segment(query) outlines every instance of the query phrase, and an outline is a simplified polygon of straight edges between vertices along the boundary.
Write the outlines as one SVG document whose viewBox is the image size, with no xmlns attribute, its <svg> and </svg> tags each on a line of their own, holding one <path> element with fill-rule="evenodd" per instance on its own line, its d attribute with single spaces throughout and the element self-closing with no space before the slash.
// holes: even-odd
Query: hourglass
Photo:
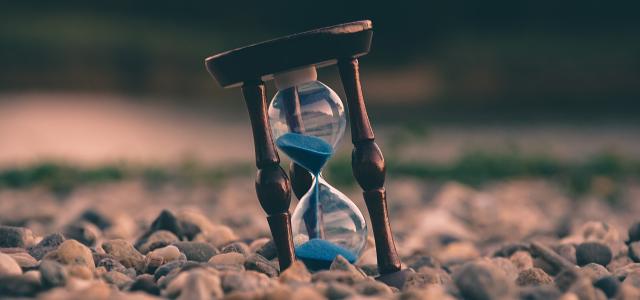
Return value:
<svg viewBox="0 0 640 300">
<path fill-rule="evenodd" d="M 277 249 L 280 268 L 284 271 L 297 257 L 313 270 L 326 268 L 338 254 L 352 262 L 356 261 L 366 242 L 367 226 L 363 216 L 353 202 L 323 179 L 321 170 L 332 156 L 346 126 L 343 103 L 333 90 L 317 80 L 316 68 L 337 64 L 346 96 L 353 146 L 352 167 L 355 178 L 364 191 L 363 195 L 369 214 L 376 247 L 379 275 L 376 279 L 400 288 L 412 270 L 402 269 L 395 247 L 389 223 L 384 185 L 385 175 L 384 159 L 376 143 L 366 110 L 359 76 L 358 57 L 369 53 L 373 31 L 371 22 L 366 20 L 332 26 L 292 35 L 217 54 L 206 59 L 206 68 L 222 87 L 241 86 L 251 121 L 257 166 L 256 190 L 259 202 L 267 215 L 267 220 Z M 264 81 L 274 79 L 278 91 L 267 109 Z M 280 165 L 277 148 L 294 161 L 289 169 L 290 179 Z M 289 211 L 290 199 L 292 190 L 300 200 L 291 217 Z"/>
</svg>

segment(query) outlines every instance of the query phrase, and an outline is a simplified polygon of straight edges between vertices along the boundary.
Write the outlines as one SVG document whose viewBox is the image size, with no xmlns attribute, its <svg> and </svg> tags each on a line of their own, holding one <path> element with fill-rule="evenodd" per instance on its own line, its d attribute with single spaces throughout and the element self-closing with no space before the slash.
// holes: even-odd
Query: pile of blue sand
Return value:
<svg viewBox="0 0 640 300">
<path fill-rule="evenodd" d="M 319 239 L 312 239 L 295 248 L 296 256 L 311 270 L 315 271 L 329 268 L 336 256 L 341 255 L 351 263 L 355 263 L 357 256 L 352 252 L 342 247 L 325 240 Z"/>
<path fill-rule="evenodd" d="M 322 139 L 317 137 L 295 133 L 285 133 L 276 140 L 276 145 L 294 161 L 315 175 L 319 174 L 322 168 L 333 153 L 333 147 L 328 143 Z"/>
</svg>

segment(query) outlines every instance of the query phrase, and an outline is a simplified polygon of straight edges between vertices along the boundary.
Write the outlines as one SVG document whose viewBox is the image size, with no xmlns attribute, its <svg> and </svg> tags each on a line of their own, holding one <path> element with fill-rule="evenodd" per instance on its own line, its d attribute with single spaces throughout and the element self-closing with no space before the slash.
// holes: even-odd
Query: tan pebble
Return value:
<svg viewBox="0 0 640 300">
<path fill-rule="evenodd" d="M 209 263 L 213 264 L 230 265 L 244 265 L 245 260 L 245 256 L 239 253 L 234 252 L 231 252 L 227 253 L 223 253 L 213 256 L 209 261 Z"/>
<path fill-rule="evenodd" d="M 25 252 L 20 252 L 22 253 L 17 253 L 9 254 L 22 268 L 29 267 L 33 267 L 37 265 L 37 260 L 27 253 Z"/>
<path fill-rule="evenodd" d="M 0 275 L 17 275 L 22 274 L 22 270 L 19 265 L 10 255 L 0 252 Z"/>
<path fill-rule="evenodd" d="M 40 271 L 35 270 L 31 270 L 24 273 L 24 276 L 33 280 L 33 281 L 40 282 L 41 280 L 41 275 Z"/>
<path fill-rule="evenodd" d="M 66 267 L 66 268 L 70 276 L 76 277 L 82 279 L 86 279 L 88 280 L 93 278 L 93 274 L 91 270 L 88 267 L 80 265 L 70 265 Z"/>
<path fill-rule="evenodd" d="M 195 239 L 196 241 L 207 242 L 218 248 L 228 244 L 233 241 L 238 240 L 238 238 L 233 231 L 228 226 L 219 225 L 214 227 L 209 231 L 198 234 Z"/>
<path fill-rule="evenodd" d="M 172 245 L 156 249 L 150 252 L 147 256 L 149 258 L 162 258 L 163 263 L 169 262 L 175 260 L 179 258 L 181 253 L 177 247 Z"/>
<path fill-rule="evenodd" d="M 253 253 L 254 253 L 261 248 L 267 243 L 271 240 L 268 238 L 261 238 L 253 241 L 249 246 L 249 250 Z"/>
<path fill-rule="evenodd" d="M 289 299 L 296 300 L 323 300 L 326 298 L 325 297 L 313 288 L 309 286 L 303 286 L 301 287 L 300 287 L 294 291 L 292 297 Z"/>
<path fill-rule="evenodd" d="M 311 281 L 311 274 L 306 267 L 301 261 L 297 260 L 291 266 L 281 273 L 279 277 L 279 281 L 283 283 L 294 283 L 298 282 L 307 283 Z"/>
<path fill-rule="evenodd" d="M 531 255 L 527 252 L 525 251 L 517 251 L 511 255 L 510 260 L 519 272 L 520 271 L 521 271 L 533 268 L 533 259 Z"/>
<path fill-rule="evenodd" d="M 59 246 L 57 250 L 49 253 L 46 255 L 52 254 L 59 262 L 63 264 L 70 265 L 76 264 L 86 266 L 91 270 L 95 270 L 95 265 L 92 254 L 89 248 L 82 244 L 74 240 L 66 240 Z"/>
</svg>

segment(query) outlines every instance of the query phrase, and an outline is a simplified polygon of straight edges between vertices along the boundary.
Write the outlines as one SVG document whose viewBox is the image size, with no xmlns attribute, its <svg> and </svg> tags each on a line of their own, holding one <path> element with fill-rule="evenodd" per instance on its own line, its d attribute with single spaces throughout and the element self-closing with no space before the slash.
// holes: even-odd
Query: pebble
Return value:
<svg viewBox="0 0 640 300">
<path fill-rule="evenodd" d="M 235 292 L 249 292 L 270 287 L 273 283 L 269 281 L 269 277 L 261 273 L 253 271 L 247 271 L 242 273 L 236 272 L 229 272 L 222 275 L 221 280 L 221 285 L 223 290 L 225 294 Z"/>
<path fill-rule="evenodd" d="M 330 299 L 346 299 L 353 296 L 356 296 L 357 293 L 351 286 L 337 282 L 329 283 L 324 290 L 324 296 Z"/>
<path fill-rule="evenodd" d="M 579 266 L 583 266 L 590 263 L 594 263 L 606 266 L 612 259 L 612 252 L 610 248 L 606 245 L 598 242 L 586 242 L 579 245 L 576 249 L 576 261 Z"/>
<path fill-rule="evenodd" d="M 583 300 L 606 300 L 606 297 L 603 291 L 594 287 L 589 279 L 584 277 L 578 279 L 570 288 L 568 291 L 570 293 L 574 293 L 578 299 Z"/>
<path fill-rule="evenodd" d="M 620 280 L 624 280 L 629 274 L 637 272 L 640 272 L 640 263 L 631 263 L 617 269 L 612 274 Z"/>
<path fill-rule="evenodd" d="M 281 273 L 280 272 L 279 281 L 283 283 L 307 283 L 311 281 L 311 274 L 306 267 L 301 261 L 294 261 L 291 266 Z"/>
<path fill-rule="evenodd" d="M 562 271 L 554 277 L 554 282 L 557 287 L 563 292 L 567 292 L 572 285 L 579 279 L 582 277 L 578 269 L 573 268 L 571 269 L 566 269 Z"/>
<path fill-rule="evenodd" d="M 140 241 L 140 244 L 136 244 L 135 246 L 142 254 L 146 254 L 151 251 L 155 249 L 167 246 L 179 241 L 179 238 L 173 233 L 169 231 L 165 230 L 159 230 L 152 233 L 144 239 Z"/>
<path fill-rule="evenodd" d="M 462 266 L 458 271 L 454 273 L 453 279 L 461 294 L 468 299 L 478 300 L 485 299 L 494 299 L 507 298 L 512 292 L 511 283 L 503 273 L 486 262 L 470 262 Z"/>
<path fill-rule="evenodd" d="M 514 253 L 519 252 L 529 252 L 530 248 L 528 244 L 524 243 L 508 243 L 501 245 L 498 249 L 494 251 L 493 256 L 500 257 L 509 257 L 513 256 Z"/>
<path fill-rule="evenodd" d="M 640 241 L 640 222 L 636 222 L 629 227 L 628 232 L 629 242 L 633 242 Z"/>
<path fill-rule="evenodd" d="M 82 279 L 89 280 L 93 279 L 94 275 L 92 271 L 87 267 L 83 265 L 75 264 L 73 265 L 69 265 L 65 267 L 67 269 L 69 276 Z"/>
<path fill-rule="evenodd" d="M 431 256 L 424 256 L 420 255 L 422 256 L 415 256 L 402 262 L 414 270 L 418 270 L 422 267 L 436 268 L 440 268 L 441 266 L 440 262 L 438 260 Z"/>
<path fill-rule="evenodd" d="M 114 239 L 106 242 L 102 244 L 102 247 L 106 253 L 112 256 L 117 260 L 124 266 L 128 268 L 134 268 L 138 273 L 142 273 L 145 268 L 145 257 L 134 248 L 132 244 L 125 240 L 119 239 Z"/>
<path fill-rule="evenodd" d="M 635 262 L 640 262 L 640 241 L 637 241 L 630 243 L 628 247 L 628 254 L 631 259 Z"/>
<path fill-rule="evenodd" d="M 604 276 L 594 282 L 593 285 L 597 288 L 603 291 L 608 298 L 612 298 L 616 296 L 620 288 L 621 283 L 618 279 L 612 276 Z"/>
<path fill-rule="evenodd" d="M 223 294 L 220 279 L 217 274 L 213 273 L 209 270 L 199 268 L 201 269 L 195 269 L 185 273 L 184 282 L 180 282 L 182 279 L 176 278 L 167 288 L 167 292 L 171 294 L 172 284 L 182 284 L 180 296 L 178 299 L 183 300 L 217 299 L 222 298 Z"/>
<path fill-rule="evenodd" d="M 265 258 L 258 254 L 252 254 L 245 260 L 244 266 L 246 270 L 251 270 L 259 272 L 265 274 L 270 277 L 277 277 L 279 272 L 275 265 Z"/>
<path fill-rule="evenodd" d="M 99 212 L 95 210 L 91 209 L 88 209 L 81 215 L 79 219 L 82 220 L 89 222 L 93 224 L 99 228 L 100 230 L 104 230 L 110 227 L 111 227 L 112 223 L 111 220 Z"/>
<path fill-rule="evenodd" d="M 365 280 L 359 275 L 351 272 L 338 270 L 332 271 L 327 270 L 323 270 L 312 274 L 312 282 L 320 282 L 329 283 L 336 282 L 343 283 L 348 285 L 352 285 L 359 281 Z"/>
<path fill-rule="evenodd" d="M 154 273 L 154 279 L 157 280 L 161 278 L 162 276 L 166 276 L 167 275 L 174 270 L 180 268 L 185 265 L 188 262 L 186 261 L 177 260 L 164 264 L 156 269 Z"/>
<path fill-rule="evenodd" d="M 355 284 L 354 287 L 355 291 L 361 295 L 371 297 L 383 297 L 391 295 L 392 291 L 390 287 L 383 283 L 378 281 L 366 280 L 367 281 L 362 281 Z"/>
<path fill-rule="evenodd" d="M 626 278 L 622 281 L 626 284 L 630 284 L 637 288 L 640 288 L 640 272 L 635 272 L 628 274 Z"/>
<path fill-rule="evenodd" d="M 51 260 L 43 260 L 40 264 L 39 269 L 41 276 L 41 280 L 43 285 L 47 288 L 58 287 L 66 285 L 69 276 L 67 270 L 59 263 L 55 261 Z"/>
<path fill-rule="evenodd" d="M 148 234 L 161 230 L 169 231 L 179 238 L 183 238 L 183 233 L 182 228 L 179 221 L 174 214 L 167 210 L 163 210 L 156 219 L 152 222 L 150 227 L 148 231 Z"/>
<path fill-rule="evenodd" d="M 65 241 L 65 237 L 60 233 L 54 233 L 44 237 L 37 245 L 27 248 L 28 251 L 31 256 L 38 260 L 40 260 L 48 253 L 56 249 Z"/>
<path fill-rule="evenodd" d="M 195 210 L 181 210 L 176 214 L 176 218 L 178 219 L 183 231 L 184 236 L 189 240 L 194 240 L 196 236 L 200 233 L 205 232 L 211 232 L 215 227 L 206 216 Z"/>
<path fill-rule="evenodd" d="M 365 273 L 352 264 L 345 258 L 341 255 L 337 255 L 334 259 L 329 268 L 329 270 L 333 271 L 338 270 L 349 272 L 353 274 L 353 275 L 357 277 L 366 278 L 367 276 Z"/>
<path fill-rule="evenodd" d="M 74 240 L 69 239 L 65 241 L 54 251 L 49 252 L 43 259 L 52 259 L 56 260 L 61 263 L 67 265 L 79 265 L 84 266 L 90 269 L 91 271 L 95 269 L 95 265 L 91 251 L 91 250 L 84 245 Z"/>
<path fill-rule="evenodd" d="M 9 254 L 18 264 L 22 269 L 33 269 L 37 267 L 38 261 L 26 252 L 18 252 L 20 253 L 15 253 Z"/>
<path fill-rule="evenodd" d="M 129 287 L 129 291 L 133 292 L 137 291 L 141 291 L 151 295 L 159 296 L 161 292 L 160 288 L 156 284 L 152 275 L 144 274 L 137 277 Z"/>
<path fill-rule="evenodd" d="M 580 270 L 581 274 L 589 278 L 593 281 L 595 281 L 603 277 L 611 275 L 609 271 L 604 267 L 601 265 L 594 263 L 590 263 L 586 265 L 581 267 Z"/>
<path fill-rule="evenodd" d="M 303 286 L 296 289 L 291 297 L 292 300 L 323 300 L 326 298 L 321 294 L 315 289 L 309 286 Z"/>
<path fill-rule="evenodd" d="M 173 245 L 177 247 L 180 251 L 185 254 L 187 260 L 202 262 L 207 262 L 213 256 L 219 253 L 217 249 L 210 244 L 201 242 L 174 242 Z"/>
<path fill-rule="evenodd" d="M 39 281 L 35 281 L 28 277 L 19 275 L 8 275 L 4 276 L 0 276 L 0 297 L 4 298 L 7 297 L 33 297 L 42 290 L 42 286 Z"/>
<path fill-rule="evenodd" d="M 123 288 L 133 280 L 128 276 L 122 273 L 115 271 L 110 271 L 103 274 L 102 277 L 106 282 L 114 285 L 121 289 Z"/>
<path fill-rule="evenodd" d="M 223 253 L 212 256 L 208 262 L 209 264 L 220 265 L 244 265 L 244 264 L 246 260 L 245 256 L 239 253 L 234 252 L 231 252 L 227 253 Z"/>
<path fill-rule="evenodd" d="M 96 267 L 104 267 L 107 272 L 111 271 L 115 271 L 123 273 L 127 273 L 127 268 L 114 258 L 112 257 L 105 257 L 100 259 L 96 265 Z"/>
<path fill-rule="evenodd" d="M 208 231 L 199 233 L 193 240 L 203 242 L 211 243 L 213 246 L 218 248 L 224 245 L 226 245 L 233 241 L 237 240 L 239 238 L 235 234 L 232 229 L 226 226 L 218 225 Z"/>
<path fill-rule="evenodd" d="M 77 221 L 66 226 L 63 231 L 64 236 L 69 239 L 74 239 L 85 245 L 90 247 L 95 245 L 101 234 L 100 229 L 95 225 L 89 222 L 85 221 Z"/>
<path fill-rule="evenodd" d="M 429 268 L 427 267 L 423 267 L 420 272 L 412 273 L 408 276 L 401 290 L 419 289 L 423 289 L 431 285 L 442 285 L 451 282 L 451 279 L 448 274 L 440 269 Z"/>
<path fill-rule="evenodd" d="M 250 251 L 249 247 L 246 243 L 240 242 L 233 242 L 221 248 L 220 252 L 223 253 L 231 253 L 231 252 L 243 254 L 245 256 L 249 255 Z"/>
<path fill-rule="evenodd" d="M 271 260 L 277 257 L 277 249 L 273 240 L 270 240 L 261 247 L 255 253 L 259 254 L 268 259 Z"/>
<path fill-rule="evenodd" d="M 427 299 L 429 300 L 433 299 L 444 300 L 455 300 L 455 298 L 448 293 L 442 286 L 438 285 L 431 285 L 423 289 L 412 289 L 404 291 L 399 295 L 398 299 L 403 300 L 423 300 Z"/>
<path fill-rule="evenodd" d="M 529 252 L 523 251 L 515 251 L 509 258 L 512 263 L 517 270 L 521 271 L 533 268 L 533 259 Z"/>
<path fill-rule="evenodd" d="M 577 264 L 576 257 L 576 248 L 574 245 L 568 244 L 562 244 L 556 247 L 556 252 L 561 256 L 566 259 L 570 262 L 574 264 Z"/>
<path fill-rule="evenodd" d="M 0 248 L 10 248 L 15 247 L 24 248 L 31 245 L 33 242 L 34 238 L 33 234 L 30 229 L 26 228 L 0 225 Z"/>
<path fill-rule="evenodd" d="M 551 285 L 540 285 L 538 286 L 533 286 L 523 287 L 519 289 L 519 299 L 528 300 L 542 300 L 559 299 L 562 295 L 559 289 Z"/>
<path fill-rule="evenodd" d="M 18 275 L 22 274 L 22 270 L 19 264 L 8 254 L 7 254 L 0 252 L 0 276 L 11 275 Z"/>
<path fill-rule="evenodd" d="M 538 268 L 532 268 L 521 271 L 518 276 L 515 283 L 519 286 L 533 286 L 544 285 L 553 283 L 553 279 L 546 273 L 542 269 Z"/>
</svg>

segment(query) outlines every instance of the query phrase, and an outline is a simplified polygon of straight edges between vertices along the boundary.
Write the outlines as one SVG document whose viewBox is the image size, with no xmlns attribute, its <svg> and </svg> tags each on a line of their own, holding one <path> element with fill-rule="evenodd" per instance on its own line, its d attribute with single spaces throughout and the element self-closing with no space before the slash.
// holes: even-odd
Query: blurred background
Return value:
<svg viewBox="0 0 640 300">
<path fill-rule="evenodd" d="M 241 1 L 4 1 L 0 15 L 0 189 L 9 190 L 45 186 L 61 197 L 71 196 L 76 186 L 138 178 L 154 186 L 170 181 L 219 183 L 236 176 L 252 198 L 253 150 L 247 114 L 239 89 L 222 90 L 204 69 L 205 56 L 279 36 L 353 20 L 372 19 L 375 31 L 372 52 L 361 59 L 361 72 L 369 114 L 386 157 L 391 178 L 443 183 L 452 180 L 476 186 L 498 181 L 525 178 L 552 180 L 574 195 L 594 193 L 608 199 L 620 198 L 622 187 L 640 174 L 640 20 L 637 15 L 639 5 L 632 1 L 414 1 L 267 1 L 248 3 Z M 353 186 L 349 161 L 349 136 L 345 137 L 341 152 L 330 164 L 326 173 L 336 185 Z M 320 70 L 320 78 L 345 98 L 335 66 Z M 275 91 L 272 84 L 267 85 L 270 97 Z"/>
</svg>

